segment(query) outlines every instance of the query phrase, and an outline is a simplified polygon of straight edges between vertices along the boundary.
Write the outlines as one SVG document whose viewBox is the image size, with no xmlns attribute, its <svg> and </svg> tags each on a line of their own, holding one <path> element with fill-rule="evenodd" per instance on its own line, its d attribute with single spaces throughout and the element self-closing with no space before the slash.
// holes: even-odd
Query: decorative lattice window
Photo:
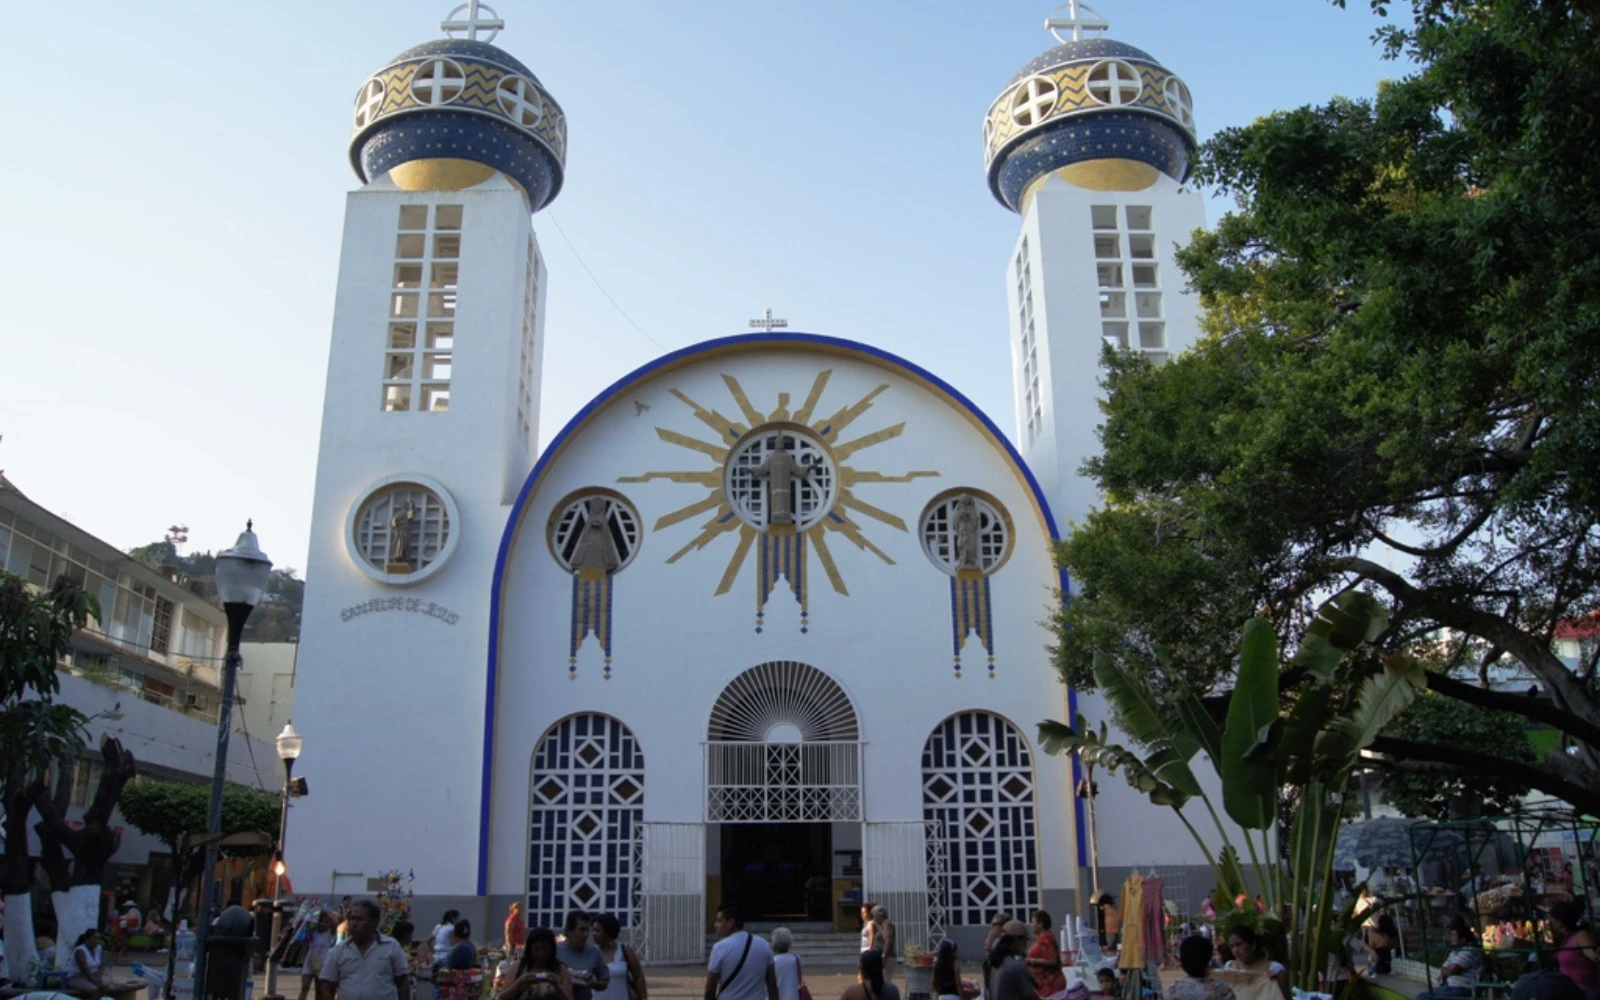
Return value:
<svg viewBox="0 0 1600 1000">
<path fill-rule="evenodd" d="M 1039 905 L 1038 844 L 1034 797 L 1035 782 L 1029 746 L 1021 732 L 1003 718 L 975 710 L 954 715 L 935 728 L 925 744 L 922 762 L 924 819 L 942 824 L 948 865 L 941 896 L 951 926 L 983 926 L 996 912 L 1029 913 Z"/>
<path fill-rule="evenodd" d="M 1121 60 L 1105 60 L 1093 66 L 1088 77 L 1087 88 L 1091 96 L 1100 103 L 1115 106 L 1131 104 L 1138 99 L 1142 86 L 1138 72 L 1132 65 Z"/>
<path fill-rule="evenodd" d="M 831 507 L 836 495 L 836 477 L 832 461 L 826 449 L 806 432 L 786 427 L 762 428 L 741 442 L 728 458 L 725 474 L 725 488 L 731 507 L 742 521 L 761 530 L 772 524 L 791 524 L 799 531 L 817 524 Z"/>
<path fill-rule="evenodd" d="M 385 84 L 379 79 L 374 78 L 368 80 L 359 91 L 355 101 L 355 112 L 354 125 L 356 129 L 361 129 L 375 120 L 380 114 L 386 94 Z"/>
<path fill-rule="evenodd" d="M 386 582 L 413 582 L 432 572 L 455 547 L 453 504 L 439 486 L 400 479 L 382 483 L 372 489 L 355 507 L 351 521 L 350 548 L 358 563 L 369 575 Z"/>
<path fill-rule="evenodd" d="M 1031 277 L 1031 267 L 1028 238 L 1024 236 L 1015 261 L 1018 312 L 1022 355 L 1024 362 L 1022 377 L 1023 389 L 1023 409 L 1025 415 L 1027 436 L 1030 443 L 1043 428 L 1042 411 L 1042 396 L 1039 385 L 1039 369 Z"/>
<path fill-rule="evenodd" d="M 1168 76 L 1163 87 L 1164 96 L 1170 110 L 1187 128 L 1194 129 L 1192 98 L 1189 89 L 1180 79 L 1174 76 Z"/>
<path fill-rule="evenodd" d="M 1054 81 L 1045 76 L 1033 76 L 1024 81 L 1013 94 L 1011 105 L 1011 115 L 1016 124 L 1022 127 L 1028 127 L 1044 122 L 1054 108 L 1059 98 L 1059 91 Z"/>
<path fill-rule="evenodd" d="M 538 124 L 544 113 L 543 99 L 536 85 L 525 77 L 512 75 L 502 78 L 497 87 L 496 97 L 501 108 L 515 122 L 524 127 L 530 128 Z"/>
<path fill-rule="evenodd" d="M 998 500 L 977 490 L 956 489 L 937 495 L 923 511 L 920 521 L 920 536 L 925 553 L 935 566 L 952 575 L 961 570 L 976 570 L 988 575 L 998 569 L 1009 556 L 1014 535 L 1010 517 Z"/>
<path fill-rule="evenodd" d="M 452 101 L 461 94 L 465 86 L 465 73 L 460 64 L 449 58 L 433 58 L 419 66 L 412 80 L 411 93 L 414 99 L 421 104 L 436 106 Z"/>
<path fill-rule="evenodd" d="M 155 607 L 151 637 L 150 648 L 153 652 L 164 653 L 169 652 L 172 632 L 173 602 L 158 596 L 155 600 Z"/>
<path fill-rule="evenodd" d="M 531 770 L 531 843 L 527 911 L 529 926 L 560 927 L 570 909 L 613 913 L 626 928 L 636 925 L 640 891 L 637 849 L 643 822 L 645 760 L 633 732 L 615 718 L 587 712 L 564 719 L 545 734 L 537 746 Z"/>
<path fill-rule="evenodd" d="M 424 205 L 401 205 L 389 308 L 387 341 L 384 359 L 382 409 L 386 412 L 419 411 L 442 412 L 449 410 L 455 320 L 457 308 L 463 207 L 459 205 Z"/>
<path fill-rule="evenodd" d="M 640 515 L 626 499 L 612 491 L 594 489 L 579 492 L 564 499 L 551 521 L 548 536 L 551 552 L 559 564 L 570 572 L 585 569 L 616 572 L 628 564 L 638 550 L 642 536 Z M 588 530 L 589 523 L 597 517 L 603 528 L 592 532 Z"/>
</svg>

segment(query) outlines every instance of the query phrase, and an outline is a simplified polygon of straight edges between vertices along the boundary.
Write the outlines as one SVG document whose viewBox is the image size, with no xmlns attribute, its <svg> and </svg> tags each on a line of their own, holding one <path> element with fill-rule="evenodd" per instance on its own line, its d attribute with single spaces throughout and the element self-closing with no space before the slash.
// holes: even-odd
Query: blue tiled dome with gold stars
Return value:
<svg viewBox="0 0 1600 1000">
<path fill-rule="evenodd" d="M 524 64 L 493 44 L 472 37 L 447 37 L 407 49 L 365 82 L 357 92 L 349 154 L 353 168 L 364 183 L 387 173 L 398 187 L 416 190 L 455 190 L 478 184 L 499 172 L 521 187 L 533 212 L 553 200 L 562 186 L 567 139 L 567 121 L 558 103 Z M 474 5 L 473 17 L 486 6 Z"/>
<path fill-rule="evenodd" d="M 1021 213 L 1038 184 L 1054 174 L 1080 186 L 1104 190 L 1131 190 L 1149 186 L 1161 173 L 1181 182 L 1188 176 L 1188 156 L 1196 146 L 1191 95 L 1183 81 L 1140 48 L 1103 37 L 1083 37 L 1084 26 L 1103 31 L 1106 23 L 1083 15 L 1088 6 L 1072 2 L 1070 18 L 1046 22 L 1052 31 L 1070 27 L 1073 36 L 1047 51 L 1025 64 L 992 104 L 984 120 L 985 163 L 991 192 L 1006 207 Z"/>
</svg>

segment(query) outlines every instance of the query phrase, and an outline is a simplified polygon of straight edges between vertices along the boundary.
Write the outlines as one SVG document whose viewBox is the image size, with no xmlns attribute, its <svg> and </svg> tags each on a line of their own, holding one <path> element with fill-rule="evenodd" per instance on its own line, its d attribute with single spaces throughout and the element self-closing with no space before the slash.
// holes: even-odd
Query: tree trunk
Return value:
<svg viewBox="0 0 1600 1000">
<path fill-rule="evenodd" d="M 75 885 L 65 892 L 51 892 L 51 898 L 57 922 L 57 969 L 72 969 L 74 950 L 79 937 L 85 931 L 99 925 L 101 887 L 97 884 L 87 885 Z"/>
<path fill-rule="evenodd" d="M 5 960 L 9 978 L 21 983 L 37 953 L 35 945 L 36 937 L 32 916 L 32 898 L 29 892 L 15 894 L 8 892 L 4 895 L 5 908 L 4 921 Z"/>
</svg>

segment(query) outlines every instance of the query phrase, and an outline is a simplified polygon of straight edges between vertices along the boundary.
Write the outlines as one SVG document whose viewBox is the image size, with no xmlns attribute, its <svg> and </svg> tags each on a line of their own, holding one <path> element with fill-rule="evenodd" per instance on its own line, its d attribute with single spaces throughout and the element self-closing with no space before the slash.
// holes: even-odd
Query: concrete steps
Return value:
<svg viewBox="0 0 1600 1000">
<path fill-rule="evenodd" d="M 798 955 L 806 969 L 838 968 L 845 967 L 854 969 L 859 961 L 860 951 L 859 932 L 835 933 L 829 924 L 761 922 L 752 922 L 745 928 L 760 937 L 770 941 L 771 931 L 779 926 L 789 927 L 793 938 L 791 952 Z M 707 955 L 716 938 L 707 937 Z"/>
</svg>

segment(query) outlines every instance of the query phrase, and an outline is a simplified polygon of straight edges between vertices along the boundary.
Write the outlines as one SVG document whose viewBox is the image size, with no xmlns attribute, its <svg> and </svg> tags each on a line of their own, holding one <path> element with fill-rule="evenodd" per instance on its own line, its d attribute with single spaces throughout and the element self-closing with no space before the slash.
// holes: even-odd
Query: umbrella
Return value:
<svg viewBox="0 0 1600 1000">
<path fill-rule="evenodd" d="M 1453 831 L 1445 830 L 1424 821 L 1387 817 L 1352 823 L 1339 831 L 1335 845 L 1334 868 L 1349 869 L 1358 864 L 1366 868 L 1390 867 L 1409 868 L 1424 859 L 1436 859 L 1443 855 L 1459 853 L 1466 847 L 1465 839 Z"/>
</svg>

